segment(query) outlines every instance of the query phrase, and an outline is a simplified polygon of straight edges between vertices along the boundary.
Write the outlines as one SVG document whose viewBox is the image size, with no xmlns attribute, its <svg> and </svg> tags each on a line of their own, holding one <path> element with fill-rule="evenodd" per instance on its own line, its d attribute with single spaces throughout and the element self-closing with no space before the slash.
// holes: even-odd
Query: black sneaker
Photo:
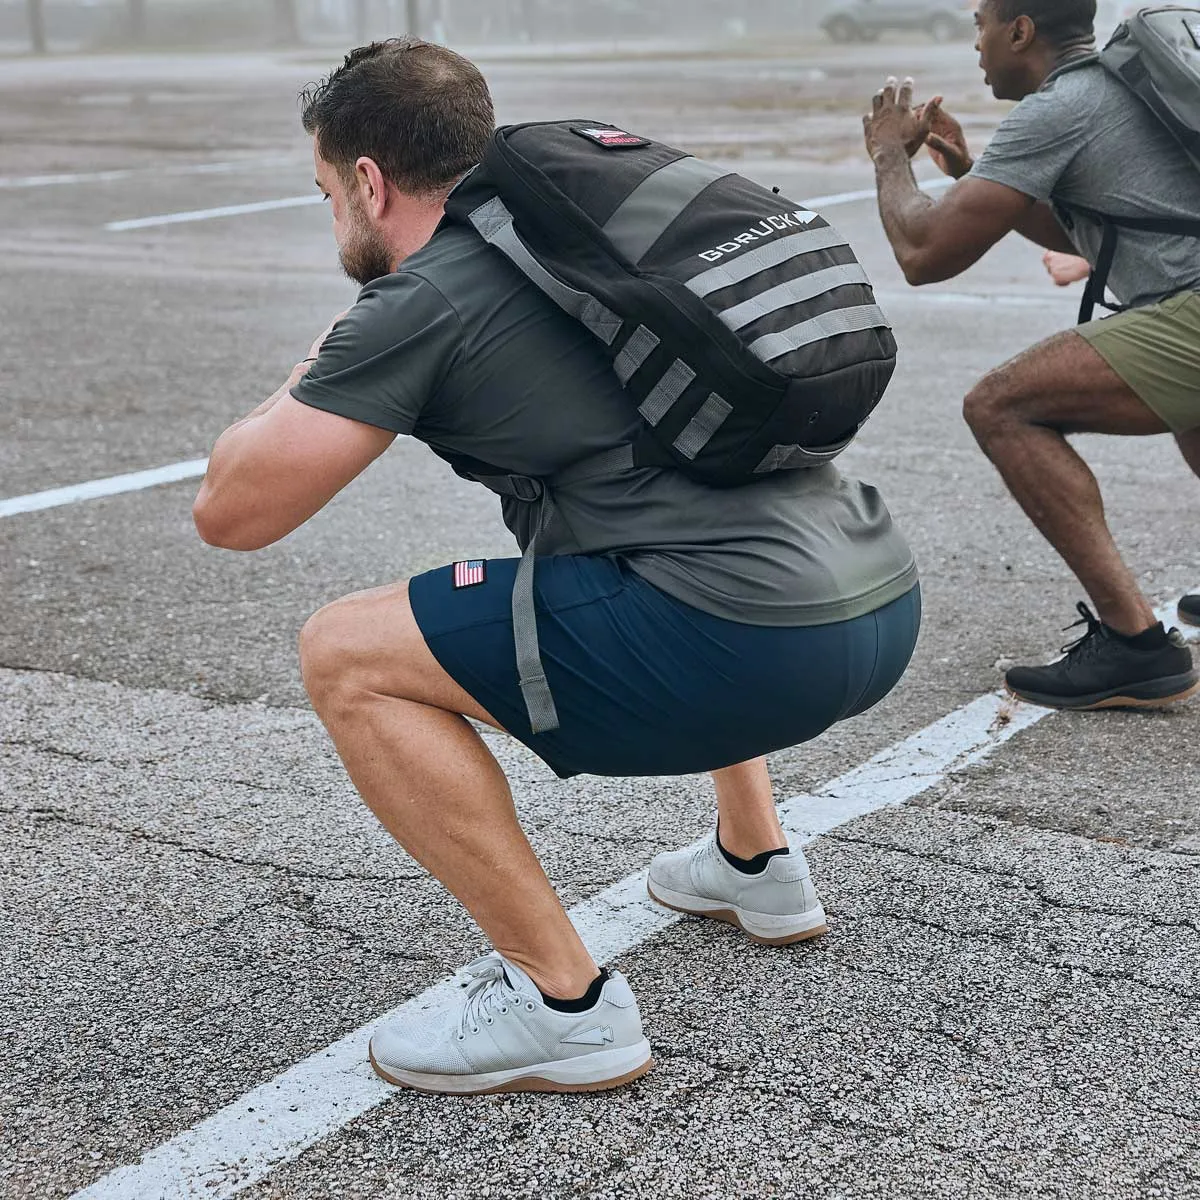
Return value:
<svg viewBox="0 0 1200 1200">
<path fill-rule="evenodd" d="M 1084 602 L 1076 606 L 1083 618 L 1068 629 L 1086 625 L 1086 631 L 1078 641 L 1064 648 L 1065 657 L 1046 667 L 1015 667 L 1006 673 L 1007 688 L 1021 699 L 1050 708 L 1083 710 L 1122 706 L 1158 708 L 1200 693 L 1200 673 L 1194 667 L 1191 653 L 1176 630 L 1166 632 L 1161 624 L 1130 640 L 1100 622 Z"/>
<path fill-rule="evenodd" d="M 1200 594 L 1192 594 L 1183 596 L 1178 605 L 1178 618 L 1181 622 L 1194 626 L 1200 626 Z"/>
</svg>

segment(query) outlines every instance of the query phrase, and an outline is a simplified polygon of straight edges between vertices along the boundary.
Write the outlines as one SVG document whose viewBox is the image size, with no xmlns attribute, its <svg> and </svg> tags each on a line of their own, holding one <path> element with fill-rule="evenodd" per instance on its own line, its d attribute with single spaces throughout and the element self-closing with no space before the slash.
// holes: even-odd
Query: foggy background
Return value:
<svg viewBox="0 0 1200 1200">
<path fill-rule="evenodd" d="M 748 0 L 734 7 L 725 0 L 0 0 L 0 54 L 125 50 L 136 47 L 196 50 L 339 45 L 407 32 L 455 44 L 613 42 L 651 38 L 677 39 L 690 44 L 767 37 L 780 33 L 818 37 L 820 22 L 832 12 L 862 4 L 913 6 L 914 0 Z M 1132 5 L 1117 0 L 1101 0 L 1100 30 L 1107 32 Z M 972 9 L 974 0 L 933 0 L 929 8 Z"/>
</svg>

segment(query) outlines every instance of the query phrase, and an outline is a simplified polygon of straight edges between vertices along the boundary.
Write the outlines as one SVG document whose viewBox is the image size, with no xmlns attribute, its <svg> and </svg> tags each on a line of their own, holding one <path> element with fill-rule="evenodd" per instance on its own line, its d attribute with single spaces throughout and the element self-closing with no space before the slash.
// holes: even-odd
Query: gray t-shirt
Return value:
<svg viewBox="0 0 1200 1200">
<path fill-rule="evenodd" d="M 1013 188 L 1041 201 L 1080 206 L 1115 216 L 1200 220 L 1200 174 L 1172 135 L 1137 98 L 1098 64 L 1053 73 L 1039 91 L 1024 99 L 1005 119 L 970 174 Z M 1200 288 L 1200 238 L 1122 229 L 1108 285 L 1121 302 L 1134 307 L 1152 304 L 1181 291 Z M 1103 232 L 1099 224 L 1073 214 L 1074 228 L 1068 231 L 1080 254 L 1095 265 Z"/>
<path fill-rule="evenodd" d="M 559 311 L 501 255 L 464 227 L 446 226 L 397 272 L 371 282 L 325 341 L 316 363 L 291 394 L 304 403 L 423 441 L 444 455 L 463 456 L 518 474 L 548 478 L 581 459 L 631 441 L 641 420 L 597 341 L 579 324 Z M 917 580 L 913 556 L 875 488 L 847 479 L 830 467 L 780 472 L 748 487 L 714 490 L 670 469 L 633 469 L 555 489 L 558 514 L 537 545 L 539 554 L 615 554 L 662 591 L 711 614 L 753 625 L 786 626 L 831 623 L 871 612 L 906 593 Z M 535 507 L 506 497 L 503 518 L 523 549 L 529 541 Z"/>
</svg>

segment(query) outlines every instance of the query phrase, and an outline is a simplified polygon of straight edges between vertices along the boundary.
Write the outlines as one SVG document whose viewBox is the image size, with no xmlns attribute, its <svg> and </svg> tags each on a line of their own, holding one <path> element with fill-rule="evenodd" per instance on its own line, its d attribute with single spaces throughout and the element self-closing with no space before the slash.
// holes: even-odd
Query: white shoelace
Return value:
<svg viewBox="0 0 1200 1200">
<path fill-rule="evenodd" d="M 531 1010 L 533 1006 L 525 996 L 510 984 L 505 974 L 503 962 L 498 955 L 490 954 L 480 958 L 460 969 L 456 974 L 460 987 L 466 990 L 467 996 L 459 1021 L 458 1036 L 460 1041 L 470 1034 L 479 1034 L 481 1023 L 491 1025 L 494 1020 L 493 1013 L 504 1015 L 508 1013 L 510 1004 L 515 1008 L 525 1003 Z"/>
</svg>

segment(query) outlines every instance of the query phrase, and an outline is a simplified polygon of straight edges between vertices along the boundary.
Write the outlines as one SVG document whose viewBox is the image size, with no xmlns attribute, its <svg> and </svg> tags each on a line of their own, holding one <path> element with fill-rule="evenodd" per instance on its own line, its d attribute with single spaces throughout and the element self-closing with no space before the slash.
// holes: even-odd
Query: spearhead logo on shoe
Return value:
<svg viewBox="0 0 1200 1200">
<path fill-rule="evenodd" d="M 772 238 L 782 231 L 804 228 L 817 219 L 819 214 L 802 208 L 768 217 L 744 232 L 710 250 L 701 252 L 699 256 L 707 262 L 715 262 L 725 257 L 738 253 L 748 246 L 765 239 Z"/>
<path fill-rule="evenodd" d="M 596 1046 L 601 1046 L 615 1041 L 613 1027 L 607 1026 L 593 1028 L 566 1036 L 561 1039 L 562 1043 Z"/>
</svg>

